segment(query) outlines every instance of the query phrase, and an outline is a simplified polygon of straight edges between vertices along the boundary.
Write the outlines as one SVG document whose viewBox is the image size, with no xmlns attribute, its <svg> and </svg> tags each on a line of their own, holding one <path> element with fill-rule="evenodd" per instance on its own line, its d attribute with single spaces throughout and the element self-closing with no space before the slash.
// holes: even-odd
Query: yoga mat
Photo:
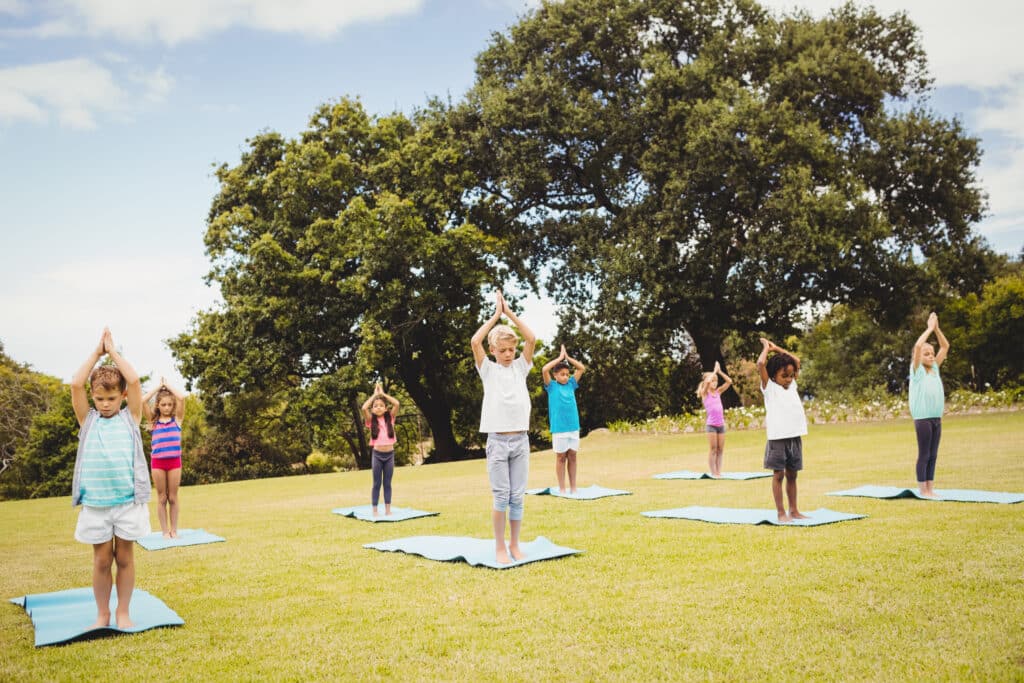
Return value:
<svg viewBox="0 0 1024 683">
<path fill-rule="evenodd" d="M 864 515 L 838 512 L 823 508 L 810 512 L 804 512 L 809 518 L 784 523 L 778 522 L 778 515 L 775 510 L 761 509 L 739 509 L 715 507 L 689 506 L 688 507 L 648 512 L 643 512 L 642 516 L 661 518 L 677 518 L 716 523 L 749 524 L 753 525 L 768 524 L 786 526 L 813 526 L 862 518 L 867 517 Z"/>
<path fill-rule="evenodd" d="M 771 472 L 726 472 L 717 477 L 705 472 L 697 472 L 685 470 L 654 475 L 653 478 L 658 479 L 692 479 L 690 480 L 702 479 L 744 480 L 769 477 L 773 476 Z"/>
<path fill-rule="evenodd" d="M 560 493 L 557 486 L 543 488 L 529 489 L 525 491 L 526 494 L 535 495 L 550 495 L 558 497 L 580 500 L 591 500 L 609 496 L 628 495 L 632 495 L 629 491 L 605 488 L 597 485 L 591 485 L 590 487 L 582 488 L 578 488 L 575 494 L 568 491 Z"/>
<path fill-rule="evenodd" d="M 359 506 L 333 509 L 332 513 L 370 522 L 394 522 L 429 516 L 437 516 L 438 512 L 429 512 L 408 508 L 392 506 L 390 516 L 384 514 L 383 506 L 379 506 L 379 516 L 373 517 L 372 505 L 367 504 Z"/>
<path fill-rule="evenodd" d="M 92 587 L 85 587 L 49 593 L 28 595 L 9 600 L 24 608 L 30 617 L 35 630 L 35 647 L 65 643 L 98 634 L 135 633 L 162 626 L 179 626 L 185 623 L 183 619 L 160 600 L 144 590 L 137 589 L 133 591 L 130 606 L 130 616 L 135 625 L 127 629 L 120 629 L 115 626 L 87 630 L 96 620 L 96 605 Z M 113 621 L 117 603 L 116 589 L 110 599 L 111 620 Z"/>
<path fill-rule="evenodd" d="M 941 497 L 936 499 L 922 497 L 916 489 L 885 486 L 866 485 L 857 488 L 829 493 L 826 495 L 839 496 L 853 496 L 885 499 L 908 498 L 917 498 L 921 500 L 935 501 L 978 502 L 1010 504 L 1024 502 L 1024 494 L 1019 493 L 997 492 L 974 490 L 946 489 L 936 489 L 935 494 Z"/>
<path fill-rule="evenodd" d="M 138 544 L 151 551 L 183 546 L 205 544 L 225 541 L 225 539 L 200 529 L 179 529 L 176 538 L 164 538 L 161 532 L 154 532 L 138 540 Z"/>
<path fill-rule="evenodd" d="M 524 542 L 519 545 L 525 555 L 524 559 L 507 564 L 500 564 L 496 561 L 494 540 L 465 537 L 441 536 L 416 536 L 387 541 L 367 544 L 362 547 L 383 551 L 408 553 L 439 561 L 464 561 L 472 566 L 484 566 L 496 569 L 505 569 L 543 560 L 556 558 L 578 553 L 583 551 L 556 545 L 543 536 L 538 536 L 533 542 Z"/>
</svg>

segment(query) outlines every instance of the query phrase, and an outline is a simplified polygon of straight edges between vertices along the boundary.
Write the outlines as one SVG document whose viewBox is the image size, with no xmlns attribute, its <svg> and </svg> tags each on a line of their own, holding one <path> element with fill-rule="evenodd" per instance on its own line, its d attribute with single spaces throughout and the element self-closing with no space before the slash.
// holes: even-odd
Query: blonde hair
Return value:
<svg viewBox="0 0 1024 683">
<path fill-rule="evenodd" d="M 487 339 L 490 347 L 495 348 L 500 340 L 510 339 L 518 345 L 518 338 L 512 328 L 504 324 L 497 324 L 488 332 Z"/>
<path fill-rule="evenodd" d="M 696 393 L 698 397 L 702 399 L 707 395 L 710 388 L 710 381 L 717 375 L 713 372 L 706 372 L 702 374 L 702 379 L 698 386 Z"/>
</svg>

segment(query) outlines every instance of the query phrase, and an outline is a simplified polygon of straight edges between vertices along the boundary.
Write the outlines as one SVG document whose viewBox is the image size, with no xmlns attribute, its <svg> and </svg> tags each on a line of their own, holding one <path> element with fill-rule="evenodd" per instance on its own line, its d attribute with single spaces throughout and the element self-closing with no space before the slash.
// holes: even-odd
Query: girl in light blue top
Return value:
<svg viewBox="0 0 1024 683">
<path fill-rule="evenodd" d="M 939 368 L 948 355 L 949 343 L 939 327 L 937 315 L 933 311 L 929 316 L 926 329 L 914 344 L 910 375 L 909 396 L 910 411 L 914 422 L 918 446 L 916 473 L 920 493 L 923 497 L 938 498 L 934 491 L 934 475 L 941 432 L 941 419 L 944 409 L 944 393 Z M 938 353 L 928 341 L 933 332 L 940 346 Z"/>
</svg>

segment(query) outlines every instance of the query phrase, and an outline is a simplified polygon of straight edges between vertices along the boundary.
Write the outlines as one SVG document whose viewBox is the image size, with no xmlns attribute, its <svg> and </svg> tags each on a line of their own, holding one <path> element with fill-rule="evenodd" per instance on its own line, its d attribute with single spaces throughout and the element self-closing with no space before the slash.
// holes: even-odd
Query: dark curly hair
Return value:
<svg viewBox="0 0 1024 683">
<path fill-rule="evenodd" d="M 101 388 L 108 390 L 117 390 L 123 393 L 126 389 L 127 383 L 124 377 L 118 368 L 112 365 L 101 365 L 93 370 L 90 376 L 90 385 L 92 389 Z"/>
<path fill-rule="evenodd" d="M 788 366 L 793 366 L 795 372 L 798 368 L 797 363 L 794 357 L 787 353 L 780 352 L 771 356 L 766 363 L 766 370 L 769 378 L 774 379 L 778 372 Z"/>
</svg>

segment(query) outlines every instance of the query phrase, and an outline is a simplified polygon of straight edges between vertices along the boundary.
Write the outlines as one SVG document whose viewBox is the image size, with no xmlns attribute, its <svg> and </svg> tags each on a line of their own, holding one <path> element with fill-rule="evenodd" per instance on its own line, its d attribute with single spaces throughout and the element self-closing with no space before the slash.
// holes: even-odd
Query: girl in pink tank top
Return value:
<svg viewBox="0 0 1024 683">
<path fill-rule="evenodd" d="M 732 380 L 722 371 L 717 361 L 713 371 L 704 373 L 696 393 L 702 400 L 707 416 L 705 430 L 708 436 L 709 446 L 708 462 L 710 473 L 713 477 L 721 476 L 722 463 L 724 450 L 725 434 L 724 412 L 720 396 L 731 386 Z M 719 374 L 725 382 L 719 386 L 718 381 Z"/>
<path fill-rule="evenodd" d="M 394 446 L 397 441 L 394 420 L 400 411 L 400 402 L 384 392 L 381 384 L 377 382 L 374 393 L 361 405 L 366 424 L 370 431 L 369 444 L 372 448 L 372 471 L 373 481 L 371 491 L 371 500 L 373 516 L 377 516 L 380 493 L 383 486 L 386 517 L 391 514 L 392 489 L 391 484 L 394 468 Z"/>
</svg>

